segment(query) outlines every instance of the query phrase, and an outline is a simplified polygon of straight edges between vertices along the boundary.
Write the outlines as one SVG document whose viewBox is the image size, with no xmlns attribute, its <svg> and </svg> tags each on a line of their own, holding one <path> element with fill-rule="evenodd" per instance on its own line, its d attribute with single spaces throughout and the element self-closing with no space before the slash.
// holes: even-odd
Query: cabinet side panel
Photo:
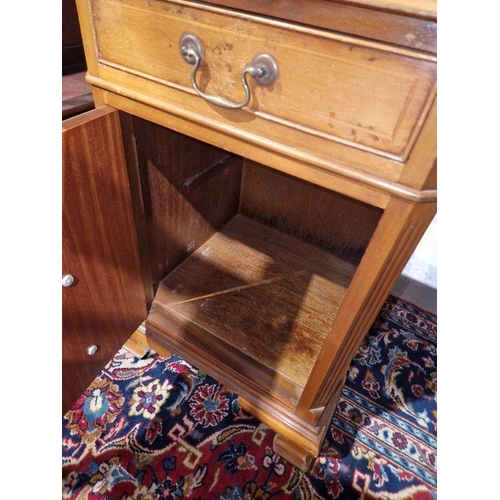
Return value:
<svg viewBox="0 0 500 500">
<path fill-rule="evenodd" d="M 131 190 L 132 202 L 135 219 L 135 224 L 138 236 L 138 245 L 141 261 L 141 266 L 144 285 L 146 302 L 148 310 L 154 298 L 154 289 L 152 279 L 151 264 L 151 260 L 147 230 L 147 226 L 144 207 L 144 196 L 141 178 L 140 168 L 137 153 L 137 145 L 134 127 L 134 120 L 133 116 L 125 113 L 120 113 L 120 117 L 125 155 L 128 169 L 128 174 Z"/>
<path fill-rule="evenodd" d="M 155 286 L 167 275 L 237 214 L 241 179 L 241 161 L 238 157 L 229 162 L 227 152 L 181 134 L 135 117 L 134 122 L 140 171 L 142 180 L 145 211 L 153 280 Z"/>
<path fill-rule="evenodd" d="M 109 108 L 101 108 L 63 122 L 62 149 L 63 169 L 62 248 L 63 252 L 62 273 L 74 276 L 74 283 L 69 287 L 63 288 L 62 299 L 63 312 L 62 333 L 63 412 L 67 410 L 146 317 L 146 309 L 131 199 L 118 112 Z M 87 347 L 96 344 L 98 351 L 93 355 L 87 355 Z"/>
</svg>

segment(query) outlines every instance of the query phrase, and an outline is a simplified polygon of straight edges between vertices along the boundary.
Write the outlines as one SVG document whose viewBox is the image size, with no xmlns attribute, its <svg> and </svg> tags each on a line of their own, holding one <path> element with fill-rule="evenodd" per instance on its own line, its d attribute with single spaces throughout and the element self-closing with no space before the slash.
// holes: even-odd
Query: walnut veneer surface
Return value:
<svg viewBox="0 0 500 500">
<path fill-rule="evenodd" d="M 73 285 L 63 289 L 62 344 L 63 414 L 67 411 L 140 323 L 146 312 L 143 286 L 140 277 L 140 264 L 137 246 L 127 244 L 137 238 L 134 223 L 118 111 L 102 108 L 63 121 L 62 146 L 62 199 L 62 269 L 63 275 L 70 273 L 74 279 Z M 98 348 L 94 355 L 87 355 L 87 348 L 93 345 Z"/>
<path fill-rule="evenodd" d="M 91 87 L 85 80 L 86 71 L 83 71 L 71 74 L 62 76 L 62 118 L 66 119 L 92 109 L 94 105 L 92 96 Z"/>
<path fill-rule="evenodd" d="M 186 0 L 77 0 L 90 82 L 96 106 L 106 105 L 121 111 L 123 145 L 130 188 L 144 296 L 150 308 L 145 324 L 147 342 L 160 353 L 176 352 L 238 393 L 243 406 L 276 431 L 275 451 L 305 471 L 318 453 L 336 405 L 351 358 L 437 210 L 436 171 L 437 19 L 435 2 L 423 0 L 351 1 L 312 0 L 195 2 Z M 192 77 L 203 94 L 239 104 L 244 96 L 243 72 L 260 52 L 274 56 L 278 67 L 277 81 L 264 87 L 248 76 L 250 99 L 241 109 L 226 109 L 204 99 L 192 85 Z M 178 45 L 183 33 L 195 34 L 203 43 L 202 63 L 196 74 L 182 56 Z"/>
</svg>

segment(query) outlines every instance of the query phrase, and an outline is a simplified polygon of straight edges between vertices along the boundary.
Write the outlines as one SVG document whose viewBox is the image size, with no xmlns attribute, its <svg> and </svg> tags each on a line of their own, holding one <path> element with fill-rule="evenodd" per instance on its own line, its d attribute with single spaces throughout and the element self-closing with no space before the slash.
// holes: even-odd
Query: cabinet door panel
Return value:
<svg viewBox="0 0 500 500">
<path fill-rule="evenodd" d="M 62 289 L 63 324 L 62 343 L 63 413 L 67 410 L 146 317 L 146 303 L 141 271 L 137 238 L 118 111 L 108 107 L 102 107 L 63 122 L 62 145 L 63 188 L 62 231 L 62 275 L 71 274 L 74 278 L 73 284 Z M 98 346 L 97 352 L 90 356 L 87 351 L 92 344 Z"/>
</svg>

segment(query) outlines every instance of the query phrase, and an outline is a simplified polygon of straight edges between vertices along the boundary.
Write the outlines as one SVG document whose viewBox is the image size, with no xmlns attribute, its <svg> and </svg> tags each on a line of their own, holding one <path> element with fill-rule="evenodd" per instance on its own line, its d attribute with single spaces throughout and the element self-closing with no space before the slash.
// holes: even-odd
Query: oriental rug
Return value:
<svg viewBox="0 0 500 500">
<path fill-rule="evenodd" d="M 121 349 L 62 419 L 62 497 L 66 499 L 293 499 L 407 499 L 424 500 L 437 498 L 436 450 L 437 424 L 437 354 L 436 349 L 437 317 L 397 298 L 390 296 L 351 363 L 342 394 L 320 454 L 307 475 L 301 472 L 272 451 L 273 432 L 239 407 L 237 395 L 229 391 L 176 355 L 165 360 L 153 351 L 142 360 Z"/>
</svg>

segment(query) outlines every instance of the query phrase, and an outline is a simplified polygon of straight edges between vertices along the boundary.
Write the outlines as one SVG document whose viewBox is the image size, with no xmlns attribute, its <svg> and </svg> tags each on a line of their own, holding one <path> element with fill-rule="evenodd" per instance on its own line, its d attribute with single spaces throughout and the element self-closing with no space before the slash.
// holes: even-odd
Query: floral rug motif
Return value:
<svg viewBox="0 0 500 500">
<path fill-rule="evenodd" d="M 390 296 L 351 363 L 344 388 L 321 452 L 308 474 L 303 473 L 274 453 L 272 447 L 274 432 L 239 407 L 237 396 L 177 356 L 165 359 L 153 352 L 141 360 L 122 348 L 62 419 L 62 499 L 233 499 L 350 499 L 419 500 L 436 499 L 437 354 L 436 349 L 437 317 L 397 298 Z"/>
</svg>

